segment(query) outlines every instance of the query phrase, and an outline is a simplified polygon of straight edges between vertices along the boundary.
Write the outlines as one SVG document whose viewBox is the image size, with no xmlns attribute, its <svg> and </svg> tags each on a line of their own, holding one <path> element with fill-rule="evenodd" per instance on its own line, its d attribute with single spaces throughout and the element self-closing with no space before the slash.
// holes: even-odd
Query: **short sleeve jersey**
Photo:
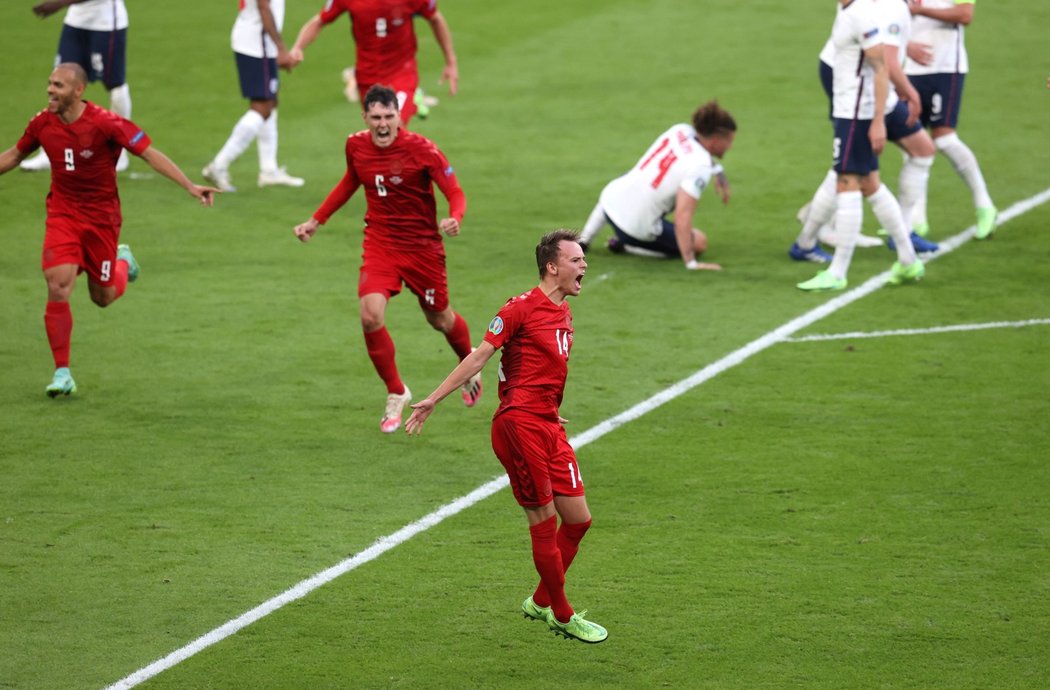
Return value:
<svg viewBox="0 0 1050 690">
<path fill-rule="evenodd" d="M 874 91 L 874 70 L 864 58 L 864 51 L 885 42 L 884 13 L 879 11 L 874 0 L 854 0 L 848 6 L 839 6 L 832 32 L 832 39 L 835 49 L 833 68 L 833 117 L 843 119 L 871 120 L 875 114 Z"/>
<path fill-rule="evenodd" d="M 968 57 L 965 46 L 963 25 L 943 22 L 929 17 L 917 15 L 913 17 L 913 27 L 912 40 L 932 46 L 933 59 L 930 65 L 922 65 L 909 59 L 905 65 L 905 72 L 909 75 L 968 73 Z M 975 0 L 924 0 L 923 6 L 932 9 L 949 9 L 959 4 L 974 4 Z"/>
<path fill-rule="evenodd" d="M 334 21 L 346 11 L 350 14 L 352 35 L 355 43 L 356 57 L 355 70 L 357 82 L 364 84 L 380 83 L 391 76 L 408 71 L 415 72 L 417 68 L 416 60 L 417 42 L 413 24 L 414 15 L 431 18 L 437 11 L 437 0 L 327 0 L 319 16 L 324 25 Z"/>
<path fill-rule="evenodd" d="M 882 28 L 885 45 L 897 46 L 899 59 L 902 69 L 906 61 L 906 49 L 911 33 L 912 18 L 908 7 L 907 0 L 885 0 L 878 5 L 884 14 L 884 24 Z M 835 46 L 833 39 L 829 37 L 819 57 L 822 62 L 829 66 L 834 66 Z M 900 98 L 891 86 L 887 97 L 886 112 L 889 113 L 896 105 Z"/>
<path fill-rule="evenodd" d="M 125 29 L 129 26 L 128 15 L 124 0 L 86 0 L 69 6 L 63 23 L 74 28 L 95 31 L 111 31 Z"/>
<path fill-rule="evenodd" d="M 653 240 L 662 233 L 662 217 L 674 209 L 677 194 L 680 189 L 697 200 L 709 183 L 711 176 L 721 169 L 714 162 L 709 152 L 699 143 L 695 129 L 687 124 L 677 124 L 659 136 L 630 171 L 609 183 L 600 194 L 600 203 L 608 218 L 624 232 L 640 240 Z"/>
<path fill-rule="evenodd" d="M 531 291 L 510 299 L 489 324 L 484 340 L 497 349 L 503 349 L 498 375 L 500 404 L 494 416 L 513 410 L 529 413 L 556 422 L 567 376 L 567 364 L 573 341 L 572 317 L 567 300 L 560 305 L 555 304 L 537 287 Z"/>
<path fill-rule="evenodd" d="M 277 46 L 264 29 L 258 3 L 258 0 L 239 0 L 239 11 L 231 33 L 231 48 L 237 53 L 251 57 L 260 58 L 272 58 L 277 56 Z M 277 30 L 282 31 L 285 12 L 285 0 L 270 0 L 270 9 L 274 19 Z"/>
<path fill-rule="evenodd" d="M 44 110 L 32 119 L 16 145 L 21 152 L 28 155 L 39 147 L 43 148 L 51 163 L 51 186 L 48 202 L 48 215 L 72 215 L 88 220 L 97 219 L 101 222 L 109 222 L 113 213 L 120 211 L 115 169 L 122 147 L 139 156 L 152 143 L 145 132 L 132 122 L 87 101 L 86 106 L 81 116 L 71 124 L 64 123 L 58 115 Z"/>
<path fill-rule="evenodd" d="M 433 142 L 419 134 L 402 129 L 390 146 L 381 149 L 373 143 L 368 130 L 348 136 L 345 149 L 348 175 L 352 186 L 364 186 L 367 203 L 364 234 L 366 246 L 371 242 L 402 251 L 441 250 L 442 241 L 437 222 L 436 203 L 433 182 L 440 177 L 455 188 L 459 187 L 452 167 L 445 156 Z"/>
</svg>

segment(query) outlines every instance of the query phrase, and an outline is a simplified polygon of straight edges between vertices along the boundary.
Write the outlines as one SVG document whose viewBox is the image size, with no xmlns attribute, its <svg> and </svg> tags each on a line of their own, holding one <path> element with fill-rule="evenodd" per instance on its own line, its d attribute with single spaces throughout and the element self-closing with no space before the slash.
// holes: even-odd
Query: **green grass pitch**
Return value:
<svg viewBox="0 0 1050 690">
<path fill-rule="evenodd" d="M 1050 677 L 1050 325 L 962 332 L 777 344 L 579 450 L 595 522 L 569 575 L 569 598 L 611 631 L 606 644 L 587 646 L 557 639 L 517 612 L 535 582 L 524 518 L 506 489 L 145 682 L 150 688 L 757 688 L 1044 688 Z M 306 187 L 257 189 L 254 147 L 231 170 L 241 189 L 205 209 L 138 160 L 120 180 L 127 240 L 142 265 L 142 278 L 106 311 L 91 306 L 83 280 L 74 294 L 73 368 L 81 392 L 66 400 L 43 396 L 52 366 L 41 321 L 46 292 L 39 270 L 47 176 L 11 171 L 0 184 L 0 688 L 98 688 L 114 683 L 502 473 L 487 440 L 497 381 L 490 365 L 480 406 L 470 411 L 450 397 L 418 438 L 378 433 L 384 393 L 364 350 L 357 319 L 356 283 L 363 199 L 355 198 L 306 246 L 291 236 L 342 174 L 342 140 L 362 123 L 341 92 L 340 72 L 353 58 L 344 24 L 326 29 L 299 69 L 281 79 L 280 160 Z M 785 257 L 798 226 L 793 218 L 829 165 L 830 140 L 815 62 L 832 20 L 833 3 L 596 0 L 508 2 L 442 0 L 460 58 L 461 92 L 454 99 L 436 85 L 441 58 L 425 24 L 419 23 L 422 82 L 442 103 L 414 128 L 437 141 L 456 167 L 470 204 L 462 236 L 447 242 L 452 303 L 468 320 L 475 341 L 504 299 L 536 284 L 531 251 L 543 231 L 583 224 L 605 182 L 627 169 L 657 134 L 714 96 L 739 120 L 738 140 L 725 162 L 735 192 L 728 208 L 705 196 L 697 218 L 724 273 L 687 274 L 675 263 L 613 256 L 596 242 L 582 296 L 572 302 L 577 332 L 563 414 L 579 435 L 832 298 L 792 287 L 815 271 Z M 236 3 L 131 3 L 129 78 L 136 122 L 195 179 L 243 111 L 228 39 Z M 1045 34 L 1050 5 L 1036 0 L 981 2 L 966 36 L 972 63 L 959 133 L 975 150 L 1000 210 L 1050 188 L 1050 98 Z M 877 290 L 799 334 L 864 332 L 1050 318 L 1050 205 L 1041 205 L 1003 225 L 992 241 L 971 243 L 932 263 L 919 286 Z M 0 90 L 0 146 L 11 146 L 40 107 L 62 19 L 36 20 L 28 2 L 0 2 L 0 34 L 7 38 Z M 403 376 L 418 397 L 430 391 L 455 363 L 442 337 L 427 327 L 411 296 L 400 296 L 387 313 Z M 941 157 L 931 177 L 930 216 L 935 239 L 956 235 L 974 222 L 970 193 Z M 894 257 L 884 249 L 862 249 L 853 260 L 851 287 L 887 269 Z M 295 3 L 287 11 L 288 40 L 321 3 Z M 895 188 L 899 155 L 883 156 L 884 179 Z M 109 104 L 94 85 L 88 97 Z"/>
</svg>

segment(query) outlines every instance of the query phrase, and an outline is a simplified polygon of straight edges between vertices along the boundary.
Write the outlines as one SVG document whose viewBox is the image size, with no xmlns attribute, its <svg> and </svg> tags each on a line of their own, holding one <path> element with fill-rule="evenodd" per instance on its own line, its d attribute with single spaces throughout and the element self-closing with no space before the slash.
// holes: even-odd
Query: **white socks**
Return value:
<svg viewBox="0 0 1050 690">
<path fill-rule="evenodd" d="M 911 231 L 905 224 L 901 209 L 896 200 L 885 184 L 881 184 L 878 190 L 867 198 L 877 218 L 882 226 L 890 235 L 894 241 L 900 265 L 909 265 L 917 258 L 910 238 Z"/>
<path fill-rule="evenodd" d="M 818 234 L 821 228 L 829 224 L 835 216 L 838 202 L 837 185 L 837 173 L 830 169 L 811 200 L 809 212 L 797 240 L 798 247 L 808 251 L 816 246 Z M 859 234 L 860 228 L 858 224 L 857 233 Z"/>
<path fill-rule="evenodd" d="M 264 173 L 275 173 L 278 167 L 277 158 L 278 140 L 277 117 L 277 109 L 275 108 L 264 122 L 258 133 L 257 141 L 260 171 Z"/>
<path fill-rule="evenodd" d="M 939 137 L 934 140 L 937 149 L 945 154 L 959 175 L 971 190 L 975 207 L 980 208 L 993 205 L 984 179 L 975 156 L 969 147 L 960 140 L 956 132 Z"/>
<path fill-rule="evenodd" d="M 863 219 L 863 203 L 861 191 L 858 190 L 838 193 L 834 221 L 836 230 L 844 240 L 835 250 L 831 264 L 828 271 L 836 279 L 845 279 L 851 261 L 855 246 L 856 238 L 860 233 Z M 810 219 L 814 216 L 811 208 Z M 807 219 L 807 228 L 811 222 Z"/>
<path fill-rule="evenodd" d="M 127 83 L 109 90 L 110 102 L 110 107 L 113 112 L 127 119 L 131 119 L 132 106 L 129 88 Z"/>
<path fill-rule="evenodd" d="M 913 157 L 905 154 L 899 177 L 898 198 L 905 226 L 909 230 L 927 223 L 926 212 L 926 200 L 930 170 L 934 162 L 934 156 Z"/>
<path fill-rule="evenodd" d="M 591 213 L 579 236 L 579 241 L 589 245 L 600 230 L 605 226 L 607 221 L 602 207 L 600 201 L 594 208 Z"/>
<path fill-rule="evenodd" d="M 230 136 L 214 160 L 215 166 L 220 169 L 225 169 L 244 152 L 251 143 L 256 139 L 264 125 L 265 121 L 261 114 L 250 108 L 241 118 L 235 126 Z"/>
</svg>

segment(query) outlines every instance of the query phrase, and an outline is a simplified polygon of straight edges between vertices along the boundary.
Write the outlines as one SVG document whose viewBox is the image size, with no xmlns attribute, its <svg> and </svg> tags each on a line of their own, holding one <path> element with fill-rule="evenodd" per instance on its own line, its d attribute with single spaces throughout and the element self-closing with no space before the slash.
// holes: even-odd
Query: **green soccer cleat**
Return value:
<svg viewBox="0 0 1050 690">
<path fill-rule="evenodd" d="M 416 115 L 421 119 L 426 119 L 430 113 L 430 108 L 425 94 L 422 88 L 417 88 L 414 94 L 414 103 L 416 107 Z"/>
<path fill-rule="evenodd" d="M 930 231 L 930 227 L 928 222 L 924 222 L 922 223 L 918 223 L 913 226 L 912 231 L 921 237 L 926 237 Z"/>
<path fill-rule="evenodd" d="M 977 220 L 975 236 L 978 239 L 986 239 L 995 231 L 998 211 L 994 205 L 990 206 L 982 207 L 977 209 Z"/>
<path fill-rule="evenodd" d="M 45 391 L 48 397 L 53 398 L 63 395 L 67 396 L 75 392 L 77 388 L 70 371 L 66 366 L 55 370 L 52 382 L 46 387 Z"/>
<path fill-rule="evenodd" d="M 125 261 L 128 265 L 128 282 L 134 282 L 138 277 L 140 270 L 139 266 L 130 249 L 129 245 L 125 244 L 118 244 L 117 259 Z"/>
<path fill-rule="evenodd" d="M 529 596 L 522 604 L 522 611 L 525 618 L 542 621 L 549 624 L 549 620 L 552 615 L 552 611 L 550 607 L 540 607 L 535 604 L 532 596 Z"/>
<path fill-rule="evenodd" d="M 830 271 L 825 270 L 818 273 L 814 278 L 797 284 L 796 288 L 807 291 L 844 290 L 847 286 L 847 280 L 844 278 L 838 279 L 831 275 Z"/>
<path fill-rule="evenodd" d="M 914 262 L 903 267 L 899 262 L 895 262 L 891 268 L 891 274 L 887 281 L 889 284 L 899 285 L 908 282 L 916 282 L 924 276 L 925 272 L 925 267 L 922 261 L 916 258 Z"/>
<path fill-rule="evenodd" d="M 560 635 L 568 639 L 574 639 L 589 643 L 599 643 L 608 638 L 608 632 L 604 627 L 583 618 L 585 612 L 573 614 L 568 623 L 560 623 L 553 614 L 548 619 L 548 624 L 555 635 Z"/>
</svg>

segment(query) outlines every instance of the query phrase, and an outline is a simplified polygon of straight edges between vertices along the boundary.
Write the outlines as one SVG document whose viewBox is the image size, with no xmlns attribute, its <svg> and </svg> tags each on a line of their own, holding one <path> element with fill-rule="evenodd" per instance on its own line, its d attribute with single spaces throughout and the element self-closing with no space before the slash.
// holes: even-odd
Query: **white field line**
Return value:
<svg viewBox="0 0 1050 690">
<path fill-rule="evenodd" d="M 947 326 L 910 329 L 902 329 L 868 332 L 852 332 L 837 334 L 819 334 L 789 338 L 785 338 L 784 342 L 796 343 L 849 339 L 877 338 L 895 336 L 925 335 L 952 332 L 984 330 L 990 329 L 1019 328 L 1035 325 L 1050 325 L 1050 319 L 1029 319 L 1029 320 L 1009 322 L 992 322 L 976 324 L 963 324 Z"/>
<path fill-rule="evenodd" d="M 368 562 L 450 517 L 478 503 L 509 485 L 506 475 L 502 475 L 393 533 L 378 539 L 368 548 L 302 581 L 280 594 L 111 685 L 107 689 L 132 688 L 230 636 L 254 622 Z M 796 332 L 871 294 L 885 285 L 889 270 L 871 278 L 858 287 L 841 294 L 718 360 L 683 380 L 569 440 L 577 450 L 619 427 L 659 407 L 777 343 L 782 342 Z M 1050 200 L 1050 188 L 1041 193 L 1015 204 L 1000 214 L 996 224 L 1002 224 Z M 928 256 L 927 261 L 951 252 L 973 237 L 976 226 L 972 226 L 941 243 L 939 251 Z"/>
</svg>

